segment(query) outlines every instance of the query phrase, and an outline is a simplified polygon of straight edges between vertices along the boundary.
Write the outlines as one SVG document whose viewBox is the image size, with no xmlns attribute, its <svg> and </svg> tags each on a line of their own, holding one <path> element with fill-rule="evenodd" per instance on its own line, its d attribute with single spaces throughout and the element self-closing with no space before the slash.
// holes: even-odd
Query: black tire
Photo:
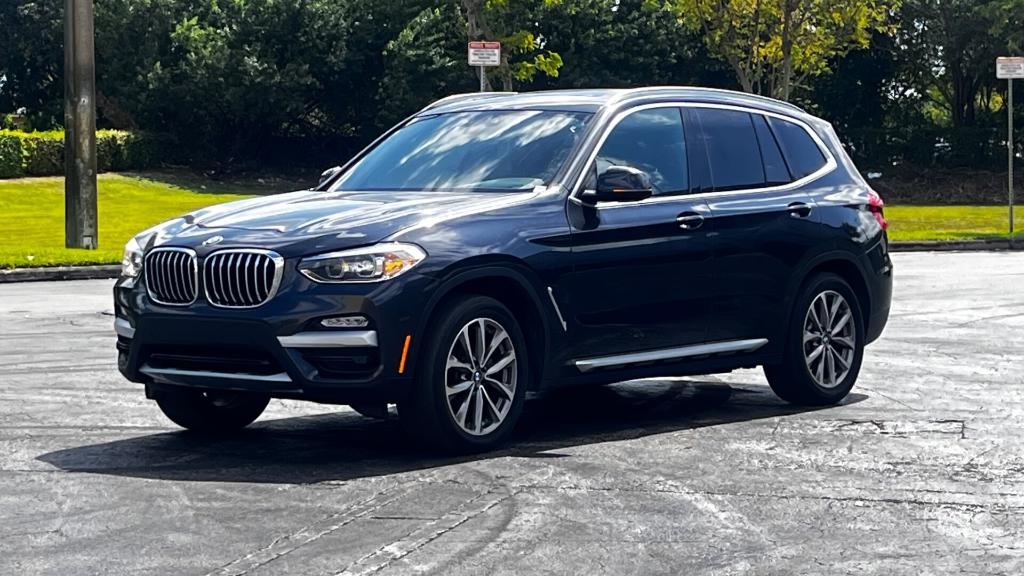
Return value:
<svg viewBox="0 0 1024 576">
<path fill-rule="evenodd" d="M 399 417 L 403 427 L 412 439 L 428 448 L 448 453 L 469 453 L 490 450 L 507 440 L 520 417 L 531 372 L 526 344 L 518 323 L 506 307 L 496 300 L 482 296 L 467 295 L 456 298 L 442 305 L 437 314 L 418 357 L 416 382 L 410 395 L 398 405 Z M 479 318 L 492 321 L 506 332 L 515 357 L 514 367 L 508 367 L 494 376 L 514 378 L 515 387 L 511 399 L 503 398 L 491 402 L 490 397 L 501 398 L 493 384 L 477 379 L 477 373 L 487 370 L 464 370 L 473 381 L 464 382 L 471 386 L 467 392 L 452 395 L 451 404 L 469 402 L 468 406 L 475 408 L 475 399 L 464 400 L 475 394 L 478 386 L 490 391 L 486 401 L 506 412 L 503 419 L 492 418 L 490 422 L 494 429 L 478 435 L 467 432 L 456 420 L 456 409 L 450 406 L 447 391 L 449 372 L 454 371 L 452 377 L 455 384 L 463 384 L 454 380 L 462 378 L 461 368 L 447 368 L 449 355 L 465 349 L 456 341 L 463 329 Z M 495 413 L 484 405 L 489 415 Z M 501 351 L 506 357 L 508 349 Z M 481 426 L 479 430 L 483 432 L 487 429 Z M 488 324 L 490 330 L 497 330 Z"/>
<path fill-rule="evenodd" d="M 808 279 L 796 300 L 786 332 L 782 364 L 764 366 L 764 372 L 773 391 L 781 398 L 791 403 L 810 406 L 832 405 L 844 399 L 855 384 L 862 362 L 865 338 L 862 312 L 856 294 L 841 276 L 823 272 Z M 824 308 L 823 302 L 836 303 L 835 293 L 841 296 L 848 306 L 851 318 L 834 336 L 832 329 L 846 315 L 839 311 L 835 312 L 836 322 L 824 330 L 818 330 L 818 322 L 813 315 Z M 805 327 L 810 332 L 823 334 L 816 339 L 804 340 Z M 809 362 L 806 355 L 816 352 L 820 346 L 826 351 Z M 846 343 L 851 337 L 855 340 L 850 348 Z M 816 303 L 817 309 L 812 314 L 811 303 Z M 832 364 L 824 363 L 830 353 Z M 853 324 L 852 330 L 847 327 L 849 323 Z M 820 377 L 827 385 L 819 382 Z"/>
<path fill-rule="evenodd" d="M 186 389 L 179 390 L 162 390 L 156 395 L 155 399 L 162 412 L 171 420 L 178 425 L 189 430 L 206 433 L 225 433 L 242 429 L 257 419 L 265 409 L 269 402 L 269 397 L 255 394 L 235 392 L 210 392 Z"/>
</svg>

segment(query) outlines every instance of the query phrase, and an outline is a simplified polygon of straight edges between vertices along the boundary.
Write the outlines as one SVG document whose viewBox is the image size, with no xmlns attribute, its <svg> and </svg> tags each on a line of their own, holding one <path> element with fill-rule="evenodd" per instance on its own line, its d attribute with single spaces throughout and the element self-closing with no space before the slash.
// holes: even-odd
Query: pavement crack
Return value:
<svg viewBox="0 0 1024 576">
<path fill-rule="evenodd" d="M 409 481 L 383 489 L 353 504 L 342 510 L 303 527 L 297 531 L 278 537 L 268 544 L 246 555 L 236 559 L 210 572 L 206 576 L 242 576 L 281 557 L 322 538 L 359 519 L 370 515 L 374 512 L 406 495 L 414 481 Z"/>
<path fill-rule="evenodd" d="M 892 397 L 875 389 L 874 389 L 862 385 L 858 386 L 859 390 L 875 394 L 915 412 L 924 412 L 925 410 L 912 406 L 902 401 Z"/>
<path fill-rule="evenodd" d="M 375 574 L 395 561 L 412 553 L 469 521 L 483 514 L 522 491 L 520 489 L 502 493 L 498 490 L 492 490 L 469 500 L 466 504 L 479 503 L 468 511 L 453 511 L 410 532 L 400 539 L 381 546 L 369 554 L 365 555 L 336 574 L 336 576 L 349 576 Z"/>
<path fill-rule="evenodd" d="M 526 473 L 513 483 L 492 485 L 482 493 L 471 498 L 455 509 L 432 521 L 411 531 L 401 538 L 383 545 L 337 572 L 335 576 L 363 576 L 376 573 L 386 568 L 394 562 L 413 553 L 469 521 L 484 514 L 521 493 L 533 484 L 529 483 L 528 478 L 538 476 L 542 471 L 544 476 L 551 476 L 552 470 L 547 469 Z"/>
<path fill-rule="evenodd" d="M 904 498 L 890 497 L 811 495 L 803 494 L 786 494 L 732 491 L 696 490 L 664 487 L 656 488 L 624 487 L 602 487 L 570 485 L 566 486 L 536 484 L 519 487 L 524 491 L 539 490 L 591 492 L 657 493 L 690 496 L 696 495 L 707 496 L 775 499 L 805 501 L 821 501 L 858 504 L 865 503 L 923 506 L 935 508 L 947 508 L 965 511 L 981 511 L 991 513 L 1001 512 L 1012 513 L 1024 512 L 1024 506 L 1007 505 L 1002 503 L 982 504 L 963 502 L 944 502 L 908 497 Z M 956 495 L 956 492 L 935 490 L 926 492 L 934 494 Z"/>
</svg>

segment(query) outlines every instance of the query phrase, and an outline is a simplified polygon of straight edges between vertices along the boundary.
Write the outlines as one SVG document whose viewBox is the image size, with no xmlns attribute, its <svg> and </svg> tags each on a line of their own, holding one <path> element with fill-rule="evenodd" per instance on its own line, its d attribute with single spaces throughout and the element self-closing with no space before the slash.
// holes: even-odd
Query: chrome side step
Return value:
<svg viewBox="0 0 1024 576">
<path fill-rule="evenodd" d="M 175 383 L 182 382 L 182 379 L 212 379 L 222 381 L 241 381 L 275 383 L 292 383 L 291 378 L 284 372 L 266 375 L 239 373 L 231 373 L 197 370 L 185 370 L 169 368 L 157 368 L 145 364 L 138 370 L 156 380 L 165 383 Z"/>
<path fill-rule="evenodd" d="M 582 372 L 588 372 L 595 369 L 629 365 L 648 362 L 678 359 L 700 356 L 729 353 L 753 351 L 762 347 L 768 343 L 768 339 L 760 338 L 743 340 L 709 343 L 673 348 L 575 360 L 574 365 Z"/>
</svg>

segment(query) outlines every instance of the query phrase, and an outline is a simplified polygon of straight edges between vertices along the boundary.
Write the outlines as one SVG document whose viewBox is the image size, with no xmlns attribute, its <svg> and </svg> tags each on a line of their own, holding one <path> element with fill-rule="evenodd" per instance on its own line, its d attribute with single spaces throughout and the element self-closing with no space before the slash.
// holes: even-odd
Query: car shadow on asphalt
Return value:
<svg viewBox="0 0 1024 576">
<path fill-rule="evenodd" d="M 372 420 L 346 410 L 338 413 L 259 421 L 245 430 L 226 437 L 213 438 L 182 431 L 166 432 L 60 450 L 41 455 L 38 459 L 66 471 L 168 480 L 302 484 L 380 476 L 440 467 L 463 462 L 508 457 L 535 458 L 567 457 L 557 449 L 591 444 L 632 439 L 690 429 L 731 424 L 790 415 L 822 409 L 797 407 L 778 400 L 766 385 L 739 385 L 713 381 L 669 379 L 649 379 L 601 387 L 558 391 L 530 401 L 511 443 L 502 450 L 469 456 L 446 457 L 427 454 L 409 441 L 395 419 Z M 842 404 L 857 403 L 868 397 L 852 393 Z"/>
</svg>

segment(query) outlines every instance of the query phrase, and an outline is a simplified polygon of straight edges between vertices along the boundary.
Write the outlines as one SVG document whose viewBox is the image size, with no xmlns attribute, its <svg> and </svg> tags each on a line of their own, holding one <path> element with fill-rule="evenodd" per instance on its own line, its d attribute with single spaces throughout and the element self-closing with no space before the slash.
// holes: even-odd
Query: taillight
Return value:
<svg viewBox="0 0 1024 576">
<path fill-rule="evenodd" d="M 874 216 L 876 220 L 884 231 L 888 229 L 888 223 L 884 215 L 884 202 L 877 192 L 869 188 L 868 191 L 868 209 Z"/>
</svg>

